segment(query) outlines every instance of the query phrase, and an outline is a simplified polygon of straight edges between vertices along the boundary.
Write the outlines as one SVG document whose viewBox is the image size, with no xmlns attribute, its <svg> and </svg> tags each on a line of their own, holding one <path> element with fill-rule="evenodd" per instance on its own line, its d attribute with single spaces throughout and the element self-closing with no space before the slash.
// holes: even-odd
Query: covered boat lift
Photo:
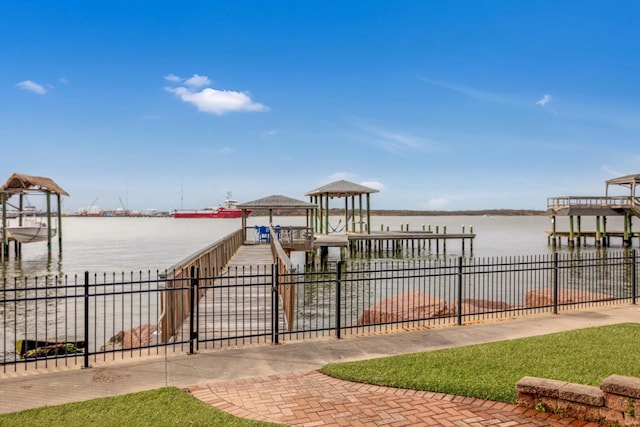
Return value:
<svg viewBox="0 0 640 427">
<path fill-rule="evenodd" d="M 62 233 L 61 196 L 68 196 L 70 195 L 50 178 L 14 173 L 0 188 L 0 194 L 2 206 L 2 241 L 0 247 L 2 258 L 9 256 L 9 237 L 7 231 L 7 207 L 9 199 L 17 195 L 19 199 L 17 208 L 19 221 L 22 222 L 24 214 L 24 198 L 29 192 L 42 193 L 46 196 L 46 216 L 48 229 L 47 246 L 49 255 L 51 255 L 52 245 L 52 223 L 51 194 L 56 195 L 57 203 L 57 214 L 58 222 L 57 226 L 58 244 L 60 250 L 62 250 Z M 20 254 L 20 243 L 16 242 L 16 255 Z"/>
<path fill-rule="evenodd" d="M 309 196 L 312 203 L 318 204 L 319 208 L 313 224 L 314 230 L 321 234 L 330 234 L 333 230 L 330 229 L 329 222 L 329 214 L 330 210 L 329 203 L 330 199 L 337 198 L 345 198 L 344 204 L 345 218 L 344 231 L 347 232 L 370 234 L 370 193 L 378 193 L 378 190 L 344 180 L 339 180 L 308 192 L 305 196 Z M 366 214 L 363 214 L 363 195 L 366 195 Z M 356 212 L 359 216 L 358 227 L 356 227 Z M 358 202 L 358 206 L 356 210 L 356 195 Z M 349 230 L 349 222 L 351 219 L 351 230 Z"/>
<path fill-rule="evenodd" d="M 640 237 L 640 233 L 633 231 L 632 222 L 632 217 L 640 217 L 640 204 L 636 195 L 636 189 L 640 183 L 640 174 L 632 174 L 610 179 L 605 181 L 605 196 L 574 196 L 550 197 L 547 201 L 547 214 L 551 217 L 552 225 L 552 231 L 546 232 L 553 246 L 560 242 L 560 236 L 567 237 L 569 247 L 580 245 L 582 238 L 587 236 L 594 237 L 596 246 L 609 246 L 610 236 L 621 237 L 625 247 L 631 246 L 631 237 Z M 607 216 L 623 216 L 623 231 L 613 232 L 607 230 Z M 581 230 L 581 216 L 594 216 L 596 221 L 596 232 Z M 556 228 L 556 216 L 567 216 L 569 220 L 569 232 L 558 232 Z M 611 186 L 620 186 L 629 188 L 629 195 L 613 196 L 609 194 Z M 577 231 L 574 227 L 574 216 L 577 220 Z"/>
</svg>

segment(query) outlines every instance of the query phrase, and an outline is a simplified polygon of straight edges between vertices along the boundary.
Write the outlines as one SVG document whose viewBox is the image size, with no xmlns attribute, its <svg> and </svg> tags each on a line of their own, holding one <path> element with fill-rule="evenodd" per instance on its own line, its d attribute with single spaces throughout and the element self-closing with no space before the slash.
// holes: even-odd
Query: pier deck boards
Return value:
<svg viewBox="0 0 640 427">
<path fill-rule="evenodd" d="M 314 235 L 314 247 L 344 247 L 348 246 L 350 242 L 357 241 L 373 241 L 396 240 L 404 240 L 408 241 L 415 240 L 424 240 L 471 239 L 475 238 L 475 233 L 436 233 L 428 231 L 392 231 L 388 232 L 373 232 L 369 234 L 357 233 L 318 235 Z"/>
<path fill-rule="evenodd" d="M 273 262 L 270 245 L 242 245 L 232 257 L 222 273 L 215 281 L 212 287 L 207 287 L 198 304 L 198 318 L 199 342 L 220 341 L 231 337 L 246 336 L 242 341 L 263 341 L 257 337 L 268 336 L 270 340 L 272 318 L 271 295 L 271 266 Z M 188 337 L 190 320 L 186 318 L 178 337 Z M 279 303 L 279 323 L 281 330 L 286 330 L 285 316 Z M 241 342 L 239 337 L 236 341 Z"/>
</svg>

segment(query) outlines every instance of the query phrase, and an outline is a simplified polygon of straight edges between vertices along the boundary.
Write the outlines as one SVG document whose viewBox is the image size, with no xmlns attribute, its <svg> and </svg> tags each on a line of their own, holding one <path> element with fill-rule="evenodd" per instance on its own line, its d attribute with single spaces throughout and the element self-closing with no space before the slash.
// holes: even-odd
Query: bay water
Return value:
<svg viewBox="0 0 640 427">
<path fill-rule="evenodd" d="M 69 283 L 82 283 L 85 270 L 97 275 L 106 274 L 134 273 L 153 277 L 242 227 L 240 219 L 176 219 L 169 217 L 62 217 L 62 250 L 59 250 L 57 235 L 52 244 L 52 254 L 48 257 L 47 242 L 24 244 L 21 257 L 10 256 L 2 261 L 0 281 L 8 289 L 20 289 L 27 283 L 34 285 L 34 278 L 45 278 L 51 284 L 67 282 L 61 277 L 68 277 Z M 549 246 L 545 230 L 551 229 L 551 220 L 545 216 L 371 216 L 371 230 L 428 230 L 451 233 L 475 232 L 472 253 L 468 240 L 463 254 L 460 240 L 448 240 L 446 251 L 435 256 L 484 258 L 551 254 L 555 249 Z M 10 360 L 14 357 L 13 342 L 20 338 L 50 336 L 52 328 L 56 328 L 53 336 L 77 336 L 80 312 L 76 312 L 75 305 L 65 309 L 65 315 L 61 316 L 55 299 L 47 303 L 45 315 L 39 314 L 36 321 L 32 322 L 33 310 L 22 303 L 0 307 L 0 360 Z M 94 350 L 120 329 L 136 326 L 136 322 L 127 319 L 148 318 L 153 323 L 160 315 L 156 297 L 143 301 L 136 295 L 126 306 L 112 305 L 92 307 L 92 313 L 100 323 L 95 327 Z M 274 217 L 274 223 L 283 226 L 305 226 L 305 217 Z M 256 217 L 248 218 L 247 227 L 268 224 L 268 217 Z M 610 231 L 622 229 L 622 222 L 610 217 L 608 225 Z M 330 217 L 331 229 L 339 229 L 344 218 Z M 109 329 L 106 323 L 109 318 L 125 322 Z M 66 295 L 66 289 L 53 289 L 47 286 L 47 292 L 56 292 Z M 569 229 L 567 224 L 558 224 L 558 231 Z M 584 221 L 583 230 L 596 229 Z M 589 246 L 580 251 L 594 250 L 592 241 Z M 16 329 L 16 325 L 26 325 L 23 332 Z M 566 245 L 556 250 L 569 251 Z M 611 246 L 621 244 L 618 238 Z"/>
<path fill-rule="evenodd" d="M 1 278 L 76 275 L 82 275 L 86 271 L 93 273 L 112 273 L 146 271 L 162 271 L 170 268 L 184 259 L 239 229 L 241 225 L 241 219 L 177 219 L 169 217 L 62 217 L 62 250 L 59 250 L 57 235 L 52 243 L 52 254 L 48 256 L 46 242 L 31 243 L 22 245 L 22 257 L 2 260 Z M 475 233 L 472 253 L 467 241 L 464 255 L 478 258 L 523 255 L 541 255 L 553 252 L 544 230 L 551 230 L 550 217 L 541 216 L 371 216 L 371 231 L 386 230 L 397 231 L 401 229 L 416 230 L 429 229 L 454 234 L 462 231 Z M 305 217 L 289 217 L 274 217 L 274 223 L 283 226 L 305 226 Z M 451 240 L 447 242 L 446 256 L 455 256 L 463 254 L 459 240 Z M 248 217 L 247 226 L 268 225 L 269 217 Z M 342 217 L 330 217 L 330 228 L 341 228 Z M 609 219 L 608 230 L 622 230 L 615 217 Z M 583 230 L 595 230 L 595 225 L 590 225 L 583 221 Z M 568 230 L 567 224 L 558 224 L 558 231 Z M 619 239 L 612 242 L 612 246 L 620 245 Z M 568 250 L 565 244 L 560 250 Z"/>
<path fill-rule="evenodd" d="M 46 242 L 31 243 L 22 245 L 22 258 L 12 256 L 2 261 L 1 278 L 76 275 L 82 275 L 86 271 L 93 273 L 113 273 L 147 271 L 165 271 L 186 258 L 240 228 L 241 219 L 176 219 L 169 217 L 62 217 L 62 251 L 59 250 L 57 235 L 52 243 L 52 255 L 48 256 Z M 427 229 L 445 231 L 449 234 L 474 231 L 475 235 L 472 253 L 467 242 L 464 255 L 476 258 L 547 254 L 552 252 L 545 231 L 551 229 L 550 217 L 545 216 L 371 216 L 371 231 L 386 230 L 397 231 L 401 229 L 418 230 Z M 274 224 L 304 226 L 307 219 L 297 216 L 293 217 L 274 217 Z M 459 240 L 451 240 L 447 243 L 446 256 L 457 256 L 463 254 Z M 268 225 L 268 217 L 249 217 L 247 226 Z M 621 221 L 614 217 L 609 219 L 608 230 L 622 230 Z M 343 219 L 339 217 L 330 217 L 330 228 L 340 228 Z M 583 222 L 583 230 L 594 230 L 596 225 Z M 557 224 L 558 231 L 568 230 L 568 224 Z M 620 246 L 620 239 L 612 241 L 612 246 Z M 558 250 L 567 251 L 566 244 Z"/>
</svg>

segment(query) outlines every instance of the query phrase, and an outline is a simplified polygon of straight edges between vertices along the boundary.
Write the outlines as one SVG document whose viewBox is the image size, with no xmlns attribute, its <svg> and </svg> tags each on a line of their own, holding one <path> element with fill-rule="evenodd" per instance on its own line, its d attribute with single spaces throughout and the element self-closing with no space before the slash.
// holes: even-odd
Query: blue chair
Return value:
<svg viewBox="0 0 640 427">
<path fill-rule="evenodd" d="M 268 227 L 264 226 L 260 226 L 259 229 L 258 235 L 259 239 L 259 242 L 270 242 L 270 233 Z"/>
</svg>

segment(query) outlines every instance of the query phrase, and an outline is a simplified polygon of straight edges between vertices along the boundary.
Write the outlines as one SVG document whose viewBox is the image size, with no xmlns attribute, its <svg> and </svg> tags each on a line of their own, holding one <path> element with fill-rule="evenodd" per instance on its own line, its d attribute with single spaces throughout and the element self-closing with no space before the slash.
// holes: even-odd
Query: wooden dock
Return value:
<svg viewBox="0 0 640 427">
<path fill-rule="evenodd" d="M 637 197 L 633 194 L 629 196 L 579 197 L 572 196 L 562 197 L 549 197 L 547 203 L 547 213 L 551 218 L 552 230 L 546 232 L 549 244 L 553 246 L 561 246 L 561 242 L 564 237 L 569 247 L 586 245 L 588 238 L 592 238 L 596 247 L 609 246 L 611 237 L 621 238 L 623 246 L 628 247 L 632 245 L 632 239 L 639 236 L 638 232 L 633 232 L 632 219 L 640 217 L 640 207 Z M 613 216 L 623 216 L 623 230 L 612 231 L 607 229 L 607 218 Z M 595 231 L 583 231 L 582 226 L 582 220 L 584 216 L 595 218 Z M 569 231 L 558 230 L 556 224 L 556 216 L 564 216 L 569 218 Z M 637 176 L 627 183 L 633 187 L 632 193 L 635 192 L 635 183 Z"/>
<path fill-rule="evenodd" d="M 444 233 L 428 231 L 380 231 L 368 234 L 358 233 L 319 235 L 314 236 L 313 247 L 322 250 L 332 247 L 348 248 L 351 253 L 359 253 L 407 250 L 414 252 L 420 252 L 425 249 L 431 251 L 433 245 L 437 253 L 442 249 L 445 253 L 447 240 L 457 240 L 461 242 L 461 250 L 465 252 L 467 242 L 469 250 L 473 252 L 473 242 L 475 235 L 472 231 L 459 233 Z"/>
<path fill-rule="evenodd" d="M 209 346 L 211 342 L 223 341 L 227 345 L 251 342 L 264 342 L 267 336 L 267 341 L 271 341 L 272 324 L 271 289 L 273 258 L 270 245 L 242 245 L 228 262 L 222 273 L 216 279 L 212 287 L 206 287 L 198 304 L 198 337 L 199 345 Z M 186 318 L 176 337 L 189 337 L 190 318 Z M 281 330 L 286 330 L 286 319 L 279 303 L 279 323 Z M 233 344 L 226 341 L 229 337 L 243 336 L 246 338 L 235 338 Z"/>
</svg>

